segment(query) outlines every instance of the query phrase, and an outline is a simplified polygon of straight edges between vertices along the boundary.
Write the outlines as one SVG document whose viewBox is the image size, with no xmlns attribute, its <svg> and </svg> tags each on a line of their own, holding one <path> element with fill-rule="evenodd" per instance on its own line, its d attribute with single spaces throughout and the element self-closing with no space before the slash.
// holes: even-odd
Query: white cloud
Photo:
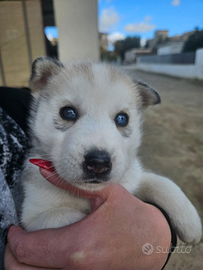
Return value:
<svg viewBox="0 0 203 270">
<path fill-rule="evenodd" d="M 120 40 L 125 39 L 125 35 L 122 35 L 124 34 L 117 32 L 116 32 L 112 33 L 112 34 L 108 36 L 108 39 L 109 43 L 113 44 L 118 40 Z"/>
<path fill-rule="evenodd" d="M 53 39 L 53 35 L 51 34 L 47 34 L 47 36 L 48 40 L 52 41 Z"/>
<path fill-rule="evenodd" d="M 116 26 L 119 22 L 120 18 L 119 14 L 117 13 L 113 7 L 112 7 L 108 9 L 103 9 L 102 12 L 101 16 L 99 20 L 99 31 L 104 32 L 112 31 Z"/>
<path fill-rule="evenodd" d="M 147 32 L 151 31 L 155 29 L 155 25 L 149 23 L 149 22 L 151 18 L 151 17 L 147 16 L 149 17 L 145 17 L 144 21 L 140 23 L 129 24 L 125 26 L 124 31 L 131 32 Z"/>
<path fill-rule="evenodd" d="M 173 2 L 171 4 L 174 6 L 179 6 L 180 4 L 180 0 L 173 0 Z"/>
</svg>

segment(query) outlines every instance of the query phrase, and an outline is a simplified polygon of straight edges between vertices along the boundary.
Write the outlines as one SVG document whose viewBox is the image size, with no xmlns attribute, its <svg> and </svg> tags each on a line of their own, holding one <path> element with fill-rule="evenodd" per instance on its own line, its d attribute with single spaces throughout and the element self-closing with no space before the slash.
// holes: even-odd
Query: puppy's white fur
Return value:
<svg viewBox="0 0 203 270">
<path fill-rule="evenodd" d="M 34 100 L 32 106 L 30 125 L 31 129 L 32 145 L 29 158 L 39 158 L 48 160 L 52 162 L 58 175 L 70 183 L 82 189 L 101 189 L 110 184 L 119 183 L 140 199 L 157 204 L 167 212 L 178 235 L 186 243 L 197 243 L 201 240 L 202 228 L 200 219 L 194 207 L 181 190 L 169 179 L 144 171 L 137 156 L 137 152 L 141 139 L 141 130 L 142 114 L 145 107 L 158 103 L 159 99 L 157 92 L 143 83 L 135 82 L 129 77 L 113 67 L 105 64 L 86 63 L 80 62 L 63 66 L 60 62 L 45 58 L 41 58 L 34 62 L 30 85 L 33 92 Z M 25 195 L 22 211 L 22 224 L 28 231 L 65 226 L 81 219 L 91 211 L 91 206 L 89 200 L 75 195 L 52 185 L 40 175 L 38 168 L 27 161 L 22 177 Z M 112 166 L 108 181 L 97 184 L 85 183 L 83 167 L 84 157 L 91 149 L 97 149 L 108 152 L 111 158 Z M 78 119 L 74 122 L 67 121 L 61 118 L 59 111 L 64 106 L 74 107 L 78 113 Z M 115 118 L 120 111 L 126 113 L 129 117 L 129 124 L 125 127 L 116 127 Z"/>
</svg>

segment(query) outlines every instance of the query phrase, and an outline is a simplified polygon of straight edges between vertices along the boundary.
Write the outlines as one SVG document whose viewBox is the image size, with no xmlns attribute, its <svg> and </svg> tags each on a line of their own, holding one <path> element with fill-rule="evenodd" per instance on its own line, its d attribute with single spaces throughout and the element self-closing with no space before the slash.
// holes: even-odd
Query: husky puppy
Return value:
<svg viewBox="0 0 203 270">
<path fill-rule="evenodd" d="M 160 103 L 160 96 L 155 90 L 143 83 L 135 81 L 115 67 L 103 63 L 80 62 L 64 65 L 59 61 L 41 57 L 33 62 L 30 84 L 34 99 L 32 106 L 30 123 L 32 142 L 32 148 L 28 158 L 38 158 L 51 161 L 58 175 L 72 185 L 81 189 L 89 190 L 102 189 L 110 184 L 119 183 L 130 192 L 142 200 L 156 204 L 166 211 L 170 218 L 173 226 L 181 240 L 187 243 L 197 243 L 201 240 L 202 228 L 200 219 L 194 207 L 177 185 L 168 179 L 143 170 L 137 155 L 137 151 L 141 141 L 141 127 L 143 112 L 148 106 Z M 75 222 L 85 217 L 91 210 L 91 205 L 88 199 L 77 196 L 65 190 L 56 187 L 43 178 L 38 168 L 27 160 L 22 177 L 25 195 L 22 210 L 22 224 L 26 230 L 31 231 L 40 229 L 61 227 Z"/>
</svg>

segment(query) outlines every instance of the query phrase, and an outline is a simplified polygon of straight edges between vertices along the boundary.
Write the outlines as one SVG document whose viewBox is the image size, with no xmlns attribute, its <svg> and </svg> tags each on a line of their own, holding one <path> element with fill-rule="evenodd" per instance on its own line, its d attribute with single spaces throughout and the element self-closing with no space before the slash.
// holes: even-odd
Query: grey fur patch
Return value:
<svg viewBox="0 0 203 270">
<path fill-rule="evenodd" d="M 132 133 L 132 129 L 129 127 L 122 127 L 124 128 L 119 128 L 119 130 L 121 134 L 124 138 L 129 138 Z"/>
<path fill-rule="evenodd" d="M 68 130 L 73 124 L 74 123 L 70 123 L 70 125 L 68 122 L 66 123 L 63 122 L 58 120 L 59 119 L 54 118 L 56 119 L 53 119 L 54 127 L 58 130 L 64 132 Z"/>
</svg>

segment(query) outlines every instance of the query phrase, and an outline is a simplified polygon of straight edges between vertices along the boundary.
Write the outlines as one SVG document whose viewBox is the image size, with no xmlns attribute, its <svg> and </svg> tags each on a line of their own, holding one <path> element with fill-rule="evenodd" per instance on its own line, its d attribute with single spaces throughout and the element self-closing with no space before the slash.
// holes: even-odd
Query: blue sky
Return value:
<svg viewBox="0 0 203 270">
<path fill-rule="evenodd" d="M 57 27 L 52 26 L 52 28 L 50 25 L 49 27 L 45 27 L 44 31 L 47 37 L 47 38 L 51 40 L 53 38 L 58 38 L 58 31 Z"/>
<path fill-rule="evenodd" d="M 134 36 L 136 35 L 141 37 L 143 44 L 146 39 L 153 38 L 155 30 L 169 30 L 169 36 L 181 35 L 185 32 L 194 30 L 195 26 L 203 30 L 203 0 L 131 0 L 98 0 L 99 24 L 99 30 L 108 33 L 110 37 L 109 38 L 112 42 L 119 38 L 123 38 L 127 36 Z"/>
<path fill-rule="evenodd" d="M 113 43 L 115 40 L 124 38 L 127 36 L 140 36 L 143 45 L 147 39 L 153 38 L 155 30 L 169 30 L 169 36 L 181 35 L 185 32 L 192 31 L 196 26 L 203 30 L 203 0 L 98 0 L 98 11 L 99 31 L 109 33 L 109 42 Z M 50 27 L 45 30 L 46 35 L 56 37 L 58 37 L 58 33 L 57 29 L 53 27 Z"/>
</svg>

